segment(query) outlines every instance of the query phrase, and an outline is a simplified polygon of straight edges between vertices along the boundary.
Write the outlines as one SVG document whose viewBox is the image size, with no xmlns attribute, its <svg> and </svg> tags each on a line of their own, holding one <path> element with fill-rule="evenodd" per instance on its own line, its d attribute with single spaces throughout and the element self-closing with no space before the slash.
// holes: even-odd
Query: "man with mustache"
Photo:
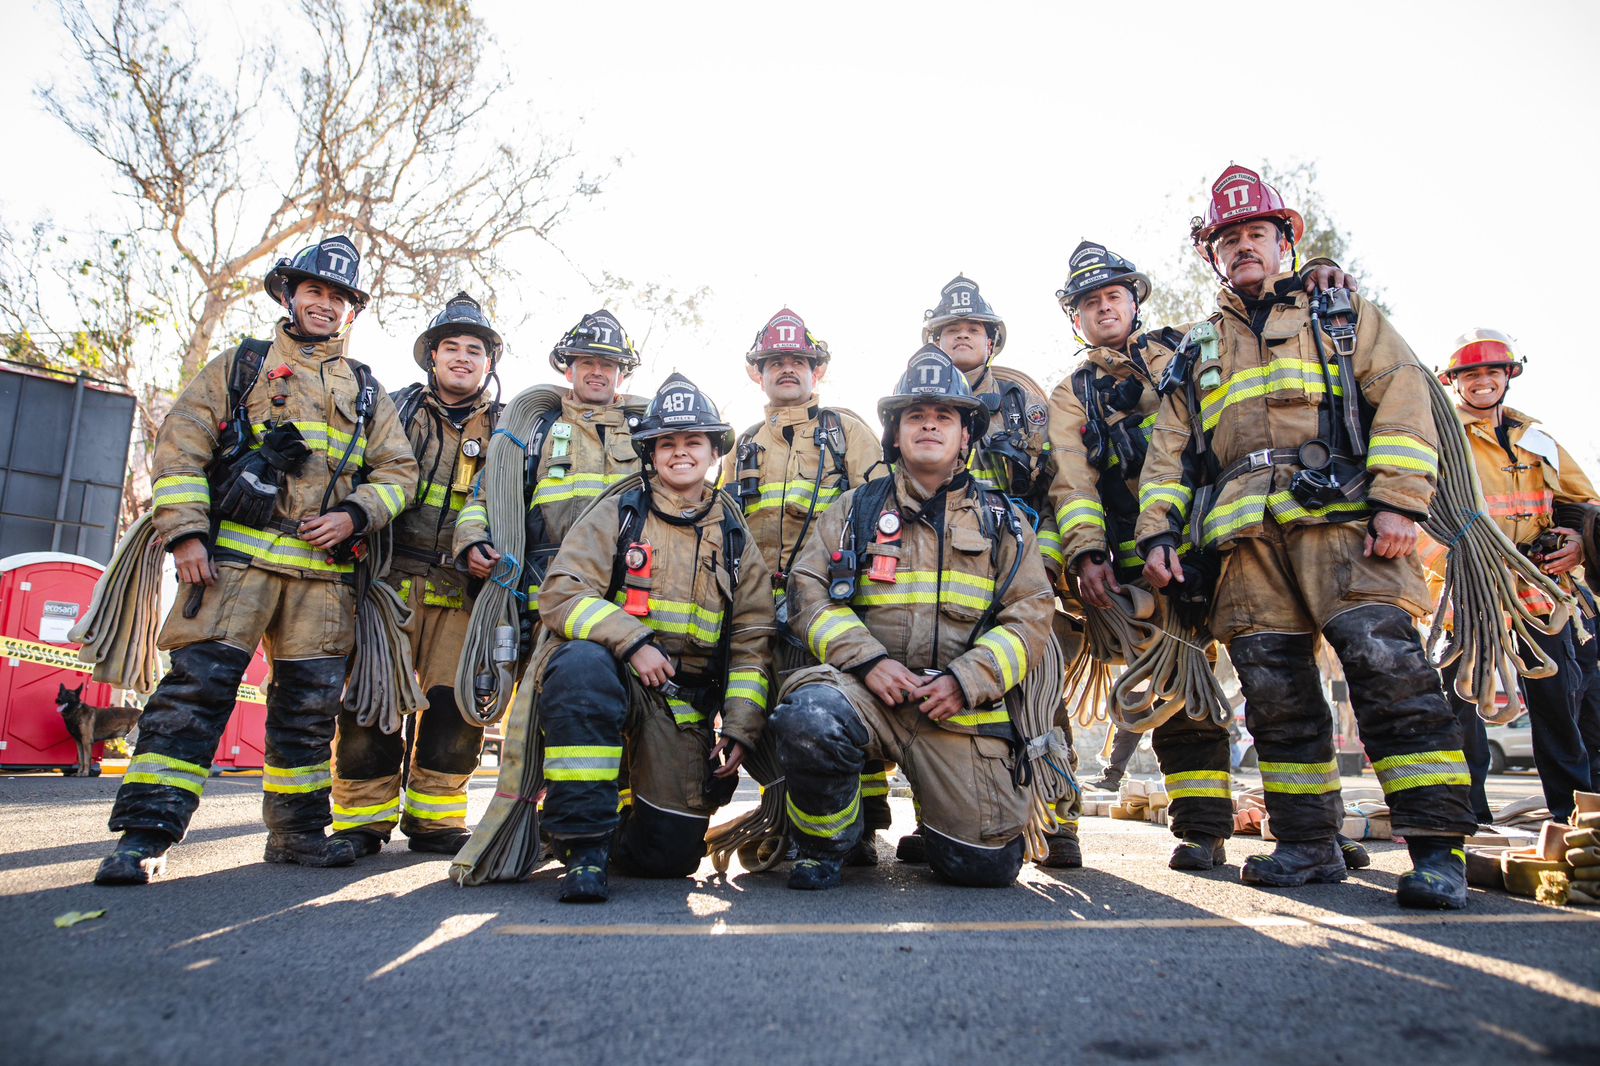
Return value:
<svg viewBox="0 0 1600 1066">
<path fill-rule="evenodd" d="M 1215 181 L 1207 211 L 1191 228 L 1195 246 L 1224 280 L 1217 313 L 1191 330 L 1163 380 L 1163 399 L 1141 479 L 1137 540 L 1146 578 L 1157 589 L 1198 577 L 1178 557 L 1182 540 L 1223 554 L 1210 617 L 1213 633 L 1227 643 L 1247 701 L 1247 724 L 1255 739 L 1276 850 L 1248 858 L 1240 874 L 1245 882 L 1282 887 L 1344 880 L 1347 867 L 1335 837 L 1343 815 L 1331 720 L 1313 655 L 1319 632 L 1342 661 L 1363 742 L 1414 867 L 1399 879 L 1397 902 L 1408 907 L 1460 909 L 1467 901 L 1463 836 L 1475 830 L 1459 726 L 1423 649 L 1414 621 L 1429 609 L 1416 549 L 1417 521 L 1427 515 L 1439 466 L 1425 370 L 1376 306 L 1341 291 L 1310 297 L 1287 267 L 1305 223 L 1257 173 L 1235 164 Z"/>
<path fill-rule="evenodd" d="M 790 675 L 771 721 L 788 788 L 788 811 L 801 856 L 790 874 L 790 888 L 821 891 L 841 884 L 843 860 L 863 833 L 859 774 L 867 758 L 896 762 L 908 776 L 918 805 L 926 858 L 936 876 L 961 885 L 1011 885 L 1022 865 L 1030 793 L 1012 781 L 1014 726 L 1004 697 L 1025 678 L 1034 649 L 1048 639 L 1054 600 L 1033 530 L 1006 497 L 974 478 L 966 466 L 968 452 L 987 427 L 989 412 L 945 353 L 930 343 L 916 352 L 894 392 L 879 402 L 885 456 L 894 472 L 851 490 L 824 514 L 790 576 L 790 626 L 821 664 Z"/>
<path fill-rule="evenodd" d="M 735 495 L 771 573 L 781 623 L 788 609 L 783 595 L 788 572 L 820 517 L 845 490 L 862 483 L 882 458 L 880 441 L 861 419 L 847 410 L 823 407 L 816 402 L 816 389 L 825 376 L 831 355 L 826 343 L 812 335 L 799 315 L 784 307 L 766 323 L 746 355 L 747 374 L 767 395 L 764 419 L 741 434 L 733 452 L 724 457 L 722 485 Z M 890 826 L 888 766 L 874 761 L 863 770 L 861 786 L 866 832 L 846 860 L 849 866 L 877 865 L 876 833 Z M 773 673 L 780 681 L 787 670 L 810 662 L 803 645 L 782 630 Z"/>
<path fill-rule="evenodd" d="M 429 703 L 411 718 L 410 767 L 401 781 L 408 746 L 403 733 L 385 734 L 377 725 L 361 726 L 354 712 L 341 711 L 334 746 L 333 814 L 335 835 L 352 841 L 364 855 L 378 852 L 399 824 L 412 851 L 454 855 L 467 840 L 467 785 L 480 760 L 484 729 L 466 721 L 457 708 L 453 685 L 459 658 L 467 636 L 471 605 L 452 553 L 455 522 L 483 460 L 501 405 L 484 396 L 504 345 L 479 303 L 464 292 L 455 295 L 415 341 L 412 356 L 427 378 L 393 395 L 399 415 L 419 464 L 419 480 L 408 494 L 408 507 L 395 522 L 389 579 L 412 610 L 407 633 L 417 674 Z"/>
<path fill-rule="evenodd" d="M 265 292 L 286 311 L 270 343 L 247 339 L 229 355 L 209 361 L 179 397 L 157 436 L 153 520 L 176 564 L 181 591 L 159 637 L 172 665 L 141 715 L 138 745 L 117 795 L 109 826 L 124 835 L 95 875 L 99 884 L 143 884 L 164 871 L 166 850 L 183 836 L 200 799 L 219 740 L 233 712 L 239 682 L 263 639 L 270 659 L 262 813 L 268 830 L 264 861 L 322 867 L 349 865 L 359 854 L 353 842 L 323 834 L 330 822 L 330 749 L 354 638 L 356 603 L 351 544 L 399 516 L 417 476 L 416 463 L 392 402 L 367 369 L 347 356 L 348 332 L 369 296 L 359 288 L 359 254 L 347 236 L 333 236 L 278 262 L 265 277 Z"/>
</svg>

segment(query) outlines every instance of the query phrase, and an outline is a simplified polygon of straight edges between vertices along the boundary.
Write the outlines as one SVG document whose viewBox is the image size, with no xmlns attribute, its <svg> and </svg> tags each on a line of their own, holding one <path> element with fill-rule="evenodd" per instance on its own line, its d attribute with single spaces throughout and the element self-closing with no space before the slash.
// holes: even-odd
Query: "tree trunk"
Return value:
<svg viewBox="0 0 1600 1066">
<path fill-rule="evenodd" d="M 227 298 L 213 291 L 207 293 L 190 336 L 184 355 L 180 380 L 180 388 L 191 380 L 211 357 L 216 332 L 226 316 L 230 303 Z"/>
</svg>

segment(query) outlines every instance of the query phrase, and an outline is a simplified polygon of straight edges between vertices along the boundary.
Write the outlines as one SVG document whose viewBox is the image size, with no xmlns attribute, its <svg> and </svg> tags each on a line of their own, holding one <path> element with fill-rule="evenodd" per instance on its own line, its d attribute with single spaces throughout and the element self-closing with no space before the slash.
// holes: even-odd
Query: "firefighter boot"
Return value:
<svg viewBox="0 0 1600 1066">
<path fill-rule="evenodd" d="M 289 863 L 318 868 L 338 867 L 352 865 L 360 855 L 357 844 L 346 836 L 326 836 L 319 830 L 295 832 L 270 831 L 262 858 L 269 863 Z"/>
<path fill-rule="evenodd" d="M 113 852 L 101 862 L 93 881 L 100 885 L 126 885 L 145 884 L 165 873 L 166 861 L 165 854 L 172 842 L 169 836 L 157 831 L 136 829 L 125 832 Z"/>
<path fill-rule="evenodd" d="M 1371 863 L 1370 855 L 1362 844 L 1341 834 L 1336 834 L 1335 839 L 1343 855 L 1346 867 L 1351 870 L 1366 869 Z"/>
<path fill-rule="evenodd" d="M 408 847 L 410 851 L 455 856 L 471 838 L 471 831 L 463 828 L 453 828 L 415 834 L 408 836 Z"/>
<path fill-rule="evenodd" d="M 1251 855 L 1241 869 L 1240 880 L 1245 883 L 1277 887 L 1295 887 L 1311 883 L 1334 883 L 1346 880 L 1347 872 L 1341 851 L 1335 842 L 1331 839 L 1319 841 L 1279 841 L 1272 855 Z"/>
<path fill-rule="evenodd" d="M 1200 872 L 1226 864 L 1225 842 L 1223 838 L 1196 831 L 1185 832 L 1169 858 L 1169 868 L 1175 870 Z"/>
<path fill-rule="evenodd" d="M 1466 907 L 1468 894 L 1463 843 L 1460 837 L 1425 836 L 1409 838 L 1407 844 L 1414 868 L 1399 876 L 1396 897 L 1399 906 L 1422 909 L 1462 909 Z"/>
<path fill-rule="evenodd" d="M 1077 869 L 1083 866 L 1081 847 L 1076 822 L 1062 821 L 1057 830 L 1047 837 L 1048 855 L 1039 865 L 1046 868 L 1067 869 Z"/>
<path fill-rule="evenodd" d="M 896 858 L 898 862 L 909 864 L 927 864 L 925 841 L 920 826 L 911 833 L 901 837 L 897 844 L 896 851 Z"/>
<path fill-rule="evenodd" d="M 368 857 L 379 853 L 387 842 L 386 837 L 376 831 L 363 829 L 349 829 L 336 831 L 331 838 L 349 841 L 356 849 L 357 857 Z"/>
<path fill-rule="evenodd" d="M 840 859 L 803 856 L 792 867 L 787 886 L 792 889 L 814 891 L 836 888 L 842 884 L 842 869 L 843 863 Z"/>
<path fill-rule="evenodd" d="M 555 850 L 563 862 L 565 869 L 561 882 L 559 901 L 566 903 L 605 903 L 609 898 L 608 875 L 610 848 L 605 838 L 555 841 Z"/>
<path fill-rule="evenodd" d="M 855 867 L 875 867 L 880 864 L 877 848 L 879 832 L 875 829 L 866 829 L 857 843 L 844 857 L 844 865 Z"/>
</svg>

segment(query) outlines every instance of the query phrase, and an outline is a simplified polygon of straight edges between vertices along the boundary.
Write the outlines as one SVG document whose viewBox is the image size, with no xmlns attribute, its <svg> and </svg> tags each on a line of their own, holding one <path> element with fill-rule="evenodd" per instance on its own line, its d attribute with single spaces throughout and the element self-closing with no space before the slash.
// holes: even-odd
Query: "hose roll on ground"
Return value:
<svg viewBox="0 0 1600 1066">
<path fill-rule="evenodd" d="M 80 644 L 79 660 L 94 667 L 92 680 L 143 694 L 153 693 L 162 675 L 156 640 L 161 626 L 161 584 L 166 552 L 153 523 L 153 512 L 149 512 L 133 523 L 121 538 L 104 573 L 97 582 L 89 609 L 69 634 L 69 640 Z"/>
</svg>

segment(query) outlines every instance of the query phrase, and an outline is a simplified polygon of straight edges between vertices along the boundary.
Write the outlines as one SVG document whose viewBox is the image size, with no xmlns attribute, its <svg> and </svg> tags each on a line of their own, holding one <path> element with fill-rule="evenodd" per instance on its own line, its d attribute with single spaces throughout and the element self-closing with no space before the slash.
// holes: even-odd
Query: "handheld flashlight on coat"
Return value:
<svg viewBox="0 0 1600 1066">
<path fill-rule="evenodd" d="M 627 572 L 624 612 L 636 617 L 644 617 L 649 615 L 649 582 L 652 575 L 653 561 L 653 547 L 647 542 L 636 542 L 629 545 L 624 554 L 624 562 Z"/>
</svg>

